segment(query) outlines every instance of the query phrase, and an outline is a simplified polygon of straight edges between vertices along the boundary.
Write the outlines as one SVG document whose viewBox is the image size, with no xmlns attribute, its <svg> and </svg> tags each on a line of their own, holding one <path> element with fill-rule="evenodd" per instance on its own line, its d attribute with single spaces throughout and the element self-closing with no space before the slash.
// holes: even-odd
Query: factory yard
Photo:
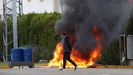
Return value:
<svg viewBox="0 0 133 75">
<path fill-rule="evenodd" d="M 31 69 L 26 67 L 18 69 L 20 68 L 16 67 L 12 69 L 0 69 L 0 75 L 133 75 L 133 69 L 131 68 L 78 68 L 75 72 L 72 67 L 70 70 L 70 68 L 62 71 L 59 71 L 59 68 L 53 67 L 49 68 L 51 67 L 41 67 L 31 68 Z"/>
</svg>

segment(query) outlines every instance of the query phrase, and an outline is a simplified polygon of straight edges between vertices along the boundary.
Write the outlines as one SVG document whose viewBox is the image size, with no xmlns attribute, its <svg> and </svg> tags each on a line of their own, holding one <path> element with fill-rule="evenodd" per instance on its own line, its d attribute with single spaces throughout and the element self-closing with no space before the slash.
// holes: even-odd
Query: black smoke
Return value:
<svg viewBox="0 0 133 75">
<path fill-rule="evenodd" d="M 125 29 L 127 25 L 127 22 L 129 18 L 131 11 L 132 7 L 132 3 L 131 3 L 126 0 L 63 0 L 63 2 L 65 9 L 62 18 L 58 21 L 57 22 L 55 26 L 55 30 L 57 34 L 62 34 L 60 33 L 65 32 L 68 34 L 75 34 L 75 35 L 77 38 L 76 42 L 73 44 L 73 48 L 80 50 L 88 49 L 91 50 L 96 47 L 96 41 L 95 36 L 92 32 L 92 29 L 95 25 L 99 30 L 100 34 L 103 36 L 102 41 L 103 44 L 109 45 L 112 41 L 116 40 L 119 36 Z"/>
</svg>

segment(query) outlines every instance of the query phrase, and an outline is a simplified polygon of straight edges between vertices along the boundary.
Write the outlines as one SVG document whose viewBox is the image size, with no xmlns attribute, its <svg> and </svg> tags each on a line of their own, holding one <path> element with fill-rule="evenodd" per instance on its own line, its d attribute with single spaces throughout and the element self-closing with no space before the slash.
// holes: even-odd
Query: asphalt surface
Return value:
<svg viewBox="0 0 133 75">
<path fill-rule="evenodd" d="M 44 67 L 40 68 L 30 68 L 32 69 L 26 68 L 21 69 L 23 68 L 18 69 L 20 68 L 8 69 L 0 69 L 0 75 L 133 75 L 133 69 L 110 69 L 104 68 L 100 69 L 92 68 L 85 68 L 83 69 L 79 68 L 75 71 L 74 72 L 73 68 L 60 71 L 59 72 L 59 68 L 51 68 Z"/>
</svg>

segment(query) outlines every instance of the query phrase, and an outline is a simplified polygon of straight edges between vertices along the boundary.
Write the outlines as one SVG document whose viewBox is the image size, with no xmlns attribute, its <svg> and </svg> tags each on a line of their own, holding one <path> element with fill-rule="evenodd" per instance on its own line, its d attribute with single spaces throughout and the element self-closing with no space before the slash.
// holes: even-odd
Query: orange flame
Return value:
<svg viewBox="0 0 133 75">
<path fill-rule="evenodd" d="M 83 54 L 77 50 L 74 50 L 74 48 L 71 52 L 70 58 L 71 56 L 71 58 L 78 66 L 79 67 L 83 68 L 94 65 L 97 60 L 101 57 L 101 51 L 102 47 L 100 41 L 101 37 L 97 29 L 97 27 L 94 27 L 92 31 L 95 35 L 96 37 L 95 38 L 97 42 L 97 45 L 95 49 L 91 51 L 91 52 L 87 59 L 82 58 L 83 56 Z M 48 63 L 48 66 L 56 66 L 61 67 L 63 64 L 63 44 L 62 43 L 58 43 L 55 50 L 54 54 L 54 58 Z M 73 65 L 71 63 L 67 62 L 67 67 L 73 67 Z"/>
</svg>

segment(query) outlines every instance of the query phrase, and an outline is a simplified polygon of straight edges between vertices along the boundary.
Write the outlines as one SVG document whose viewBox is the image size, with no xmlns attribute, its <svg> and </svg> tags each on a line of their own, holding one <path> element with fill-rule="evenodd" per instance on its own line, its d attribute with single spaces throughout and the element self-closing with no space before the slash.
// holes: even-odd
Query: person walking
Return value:
<svg viewBox="0 0 133 75">
<path fill-rule="evenodd" d="M 66 68 L 66 60 L 73 64 L 75 66 L 74 70 L 76 70 L 77 66 L 77 64 L 73 61 L 70 59 L 70 56 L 72 48 L 70 44 L 69 37 L 69 36 L 64 33 L 62 34 L 63 36 L 63 43 L 64 47 L 63 58 L 63 67 L 59 70 L 62 70 Z"/>
</svg>

